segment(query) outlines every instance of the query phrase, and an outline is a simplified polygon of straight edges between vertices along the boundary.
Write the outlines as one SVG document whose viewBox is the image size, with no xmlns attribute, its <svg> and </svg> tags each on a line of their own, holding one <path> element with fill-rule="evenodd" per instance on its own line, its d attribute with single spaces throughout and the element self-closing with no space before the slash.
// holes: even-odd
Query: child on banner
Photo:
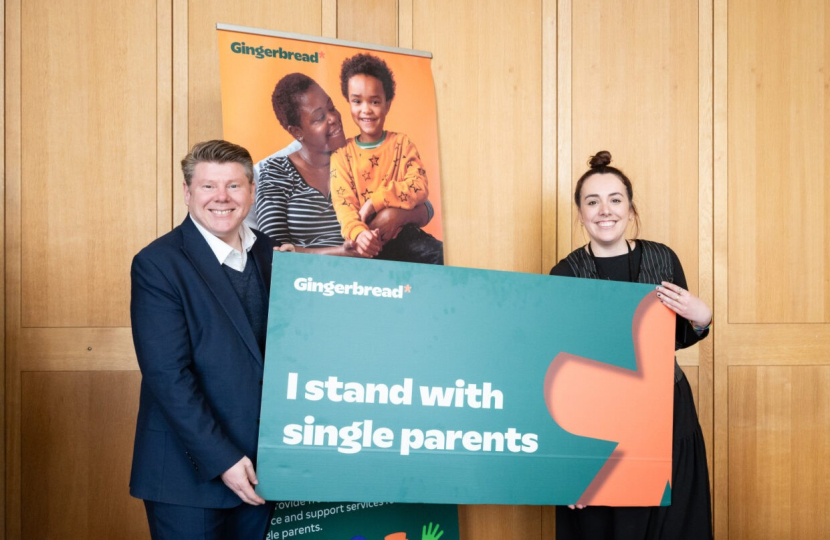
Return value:
<svg viewBox="0 0 830 540">
<path fill-rule="evenodd" d="M 379 259 L 436 264 L 443 264 L 443 243 L 413 224 L 406 225 L 391 238 L 386 238 L 376 229 L 370 229 L 371 222 L 376 213 L 387 207 L 410 209 L 427 200 L 428 192 L 426 173 L 416 147 L 407 135 L 384 130 L 385 121 L 395 94 L 395 81 L 391 71 L 382 59 L 368 54 L 358 54 L 343 61 L 340 77 L 342 93 L 349 103 L 352 118 L 360 131 L 359 135 L 348 140 L 343 148 L 336 151 L 331 160 L 331 193 L 334 206 L 344 239 L 354 241 L 360 252 Z"/>
</svg>

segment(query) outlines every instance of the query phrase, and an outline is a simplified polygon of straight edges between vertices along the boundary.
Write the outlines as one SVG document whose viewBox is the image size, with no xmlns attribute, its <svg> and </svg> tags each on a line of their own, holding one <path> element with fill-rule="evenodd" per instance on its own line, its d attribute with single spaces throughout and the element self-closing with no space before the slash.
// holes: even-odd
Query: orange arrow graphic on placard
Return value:
<svg viewBox="0 0 830 540">
<path fill-rule="evenodd" d="M 563 352 L 555 357 L 547 370 L 544 386 L 545 399 L 549 412 L 558 425 L 574 435 L 617 442 L 617 446 L 602 468 L 579 499 L 579 504 L 621 506 L 650 506 L 659 505 L 671 477 L 672 427 L 672 385 L 667 381 L 673 381 L 674 365 L 667 351 L 673 351 L 675 318 L 669 310 L 661 304 L 654 293 L 650 293 L 639 304 L 633 318 L 632 333 L 637 366 L 635 371 Z M 601 328 L 596 335 L 601 338 Z"/>
</svg>

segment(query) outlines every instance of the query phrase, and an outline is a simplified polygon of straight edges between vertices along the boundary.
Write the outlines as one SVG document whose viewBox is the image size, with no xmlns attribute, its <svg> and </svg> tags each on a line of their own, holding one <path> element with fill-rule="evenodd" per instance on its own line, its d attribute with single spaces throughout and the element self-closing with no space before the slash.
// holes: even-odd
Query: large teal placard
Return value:
<svg viewBox="0 0 830 540">
<path fill-rule="evenodd" d="M 259 493 L 269 500 L 369 501 L 436 503 L 565 504 L 577 501 L 613 454 L 619 441 L 574 435 L 556 424 L 546 404 L 546 374 L 559 353 L 595 360 L 602 367 L 639 376 L 631 325 L 639 306 L 653 294 L 653 286 L 491 271 L 276 252 L 273 267 L 258 461 Z M 646 408 L 671 411 L 671 381 L 669 373 L 660 396 Z M 664 468 L 669 455 L 650 453 L 637 459 Z M 672 362 L 673 335 L 663 340 L 665 362 Z M 596 406 L 597 415 L 609 407 L 626 409 L 628 403 L 608 403 Z M 673 315 L 660 305 L 664 317 L 673 329 Z M 662 487 L 652 498 L 657 505 L 664 496 Z M 631 413 L 642 414 L 642 402 Z"/>
</svg>

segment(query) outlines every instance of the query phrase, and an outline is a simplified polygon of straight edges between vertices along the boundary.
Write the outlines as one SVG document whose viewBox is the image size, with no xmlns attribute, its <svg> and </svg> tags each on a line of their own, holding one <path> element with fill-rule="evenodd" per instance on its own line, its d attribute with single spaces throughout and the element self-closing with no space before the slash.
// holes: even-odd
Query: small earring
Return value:
<svg viewBox="0 0 830 540">
<path fill-rule="evenodd" d="M 299 138 L 298 136 L 298 141 L 301 142 L 303 141 L 303 137 L 301 135 Z"/>
</svg>

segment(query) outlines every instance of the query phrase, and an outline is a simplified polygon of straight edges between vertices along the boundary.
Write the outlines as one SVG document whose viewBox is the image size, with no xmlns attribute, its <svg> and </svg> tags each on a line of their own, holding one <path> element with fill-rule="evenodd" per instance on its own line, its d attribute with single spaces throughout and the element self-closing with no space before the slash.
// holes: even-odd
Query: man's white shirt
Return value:
<svg viewBox="0 0 830 540">
<path fill-rule="evenodd" d="M 208 231 L 189 215 L 191 220 L 207 242 L 220 264 L 223 264 L 235 270 L 240 272 L 244 271 L 247 261 L 247 255 L 256 240 L 256 236 L 247 225 L 243 222 L 240 227 L 240 239 L 243 250 L 241 252 L 235 249 Z"/>
</svg>

